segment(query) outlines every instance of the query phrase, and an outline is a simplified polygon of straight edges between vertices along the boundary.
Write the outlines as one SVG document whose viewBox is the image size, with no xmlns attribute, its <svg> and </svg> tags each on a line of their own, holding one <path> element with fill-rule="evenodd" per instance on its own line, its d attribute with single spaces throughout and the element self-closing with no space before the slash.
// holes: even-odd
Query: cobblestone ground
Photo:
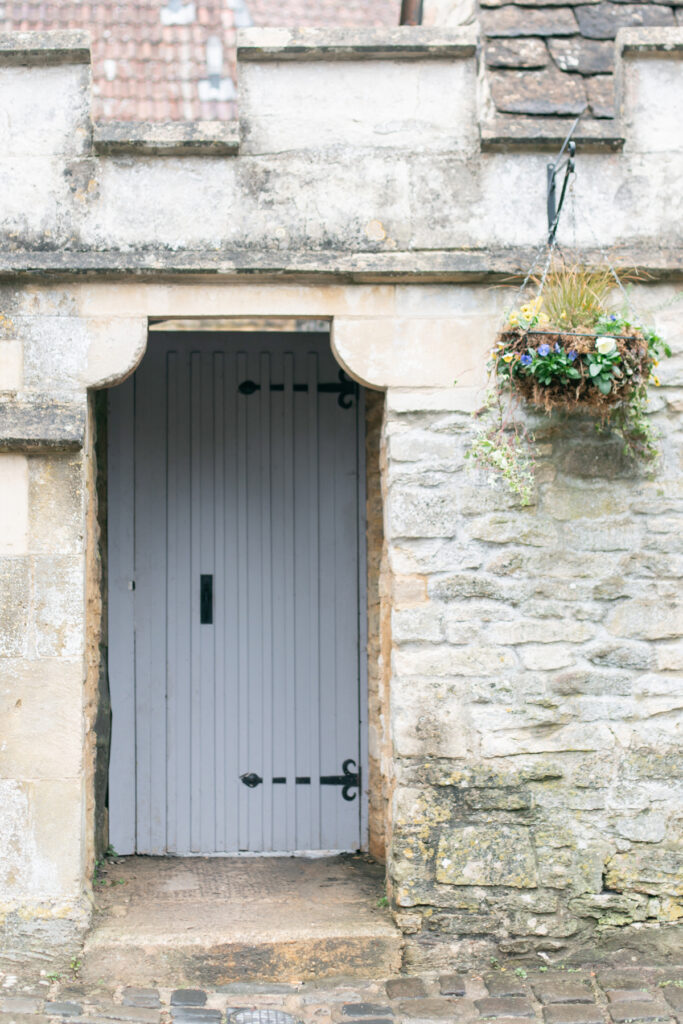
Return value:
<svg viewBox="0 0 683 1024">
<path fill-rule="evenodd" d="M 683 1024 L 683 968 L 557 969 L 493 968 L 486 972 L 396 977 L 387 981 L 341 980 L 293 985 L 232 984 L 209 992 L 197 989 L 145 989 L 108 985 L 105 979 L 95 987 L 80 986 L 77 978 L 42 978 L 38 984 L 28 985 L 6 974 L 0 990 L 0 1024 L 248 1024 L 418 1024 L 490 1022 L 494 1024 L 633 1024 L 660 1022 Z"/>
</svg>

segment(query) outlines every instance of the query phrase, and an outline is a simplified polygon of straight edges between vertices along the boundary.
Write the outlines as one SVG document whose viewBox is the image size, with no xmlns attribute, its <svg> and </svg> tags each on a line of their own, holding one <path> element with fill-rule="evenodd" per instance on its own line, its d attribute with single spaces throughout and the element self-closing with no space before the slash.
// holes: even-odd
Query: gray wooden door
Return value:
<svg viewBox="0 0 683 1024">
<path fill-rule="evenodd" d="M 348 850 L 361 846 L 362 774 L 360 732 L 362 543 L 359 524 L 363 500 L 359 429 L 362 394 L 343 378 L 331 354 L 327 334 L 168 334 L 151 334 L 147 353 L 134 377 L 110 392 L 108 482 L 109 578 L 109 666 L 113 716 L 109 795 L 110 839 L 118 852 L 197 854 L 245 851 Z"/>
</svg>

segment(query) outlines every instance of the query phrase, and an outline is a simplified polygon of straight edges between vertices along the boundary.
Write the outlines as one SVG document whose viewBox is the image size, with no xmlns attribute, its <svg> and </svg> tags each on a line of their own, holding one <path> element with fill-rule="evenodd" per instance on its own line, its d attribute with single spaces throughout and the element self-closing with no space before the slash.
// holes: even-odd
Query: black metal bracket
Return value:
<svg viewBox="0 0 683 1024">
<path fill-rule="evenodd" d="M 342 790 L 342 798 L 347 802 L 355 801 L 356 793 L 351 794 L 351 790 L 359 790 L 361 783 L 361 774 L 360 769 L 356 767 L 356 762 L 352 759 L 347 759 L 343 762 L 341 775 L 320 776 L 320 785 L 327 785 L 340 786 Z M 263 783 L 263 779 L 255 772 L 241 774 L 240 779 L 247 788 L 255 788 Z M 297 776 L 294 781 L 298 785 L 311 785 L 311 776 Z M 287 778 L 281 776 L 272 778 L 272 784 L 286 784 Z M 355 771 L 350 771 L 350 766 L 354 767 Z"/>
<path fill-rule="evenodd" d="M 548 245 L 552 245 L 555 239 L 570 177 L 575 171 L 575 163 L 576 143 L 570 138 L 586 108 L 584 109 L 575 121 L 565 139 L 559 154 L 555 160 L 547 165 L 547 207 L 548 229 Z M 557 196 L 557 177 L 563 169 L 565 172 L 558 203 Z"/>
<path fill-rule="evenodd" d="M 343 370 L 339 370 L 338 377 L 338 382 L 318 384 L 317 389 L 319 393 L 338 393 L 338 403 L 341 408 L 348 409 L 352 404 L 352 397 L 357 395 L 358 386 Z M 249 396 L 261 390 L 261 385 L 250 378 L 238 384 L 238 391 L 245 396 Z M 294 384 L 292 388 L 296 392 L 308 392 L 308 384 Z M 284 384 L 270 384 L 270 392 L 284 392 Z"/>
</svg>

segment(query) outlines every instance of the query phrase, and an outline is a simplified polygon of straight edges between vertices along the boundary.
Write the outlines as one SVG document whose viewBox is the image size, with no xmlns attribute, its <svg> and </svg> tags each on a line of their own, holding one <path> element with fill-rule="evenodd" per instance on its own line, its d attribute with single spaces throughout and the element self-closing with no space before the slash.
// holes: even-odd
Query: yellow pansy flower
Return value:
<svg viewBox="0 0 683 1024">
<path fill-rule="evenodd" d="M 654 374 L 651 378 L 651 379 L 655 385 L 655 386 L 660 387 L 661 383 L 660 379 L 655 375 Z"/>
<path fill-rule="evenodd" d="M 510 363 L 514 357 L 513 353 L 507 353 L 503 356 L 503 360 L 507 363 Z"/>
</svg>

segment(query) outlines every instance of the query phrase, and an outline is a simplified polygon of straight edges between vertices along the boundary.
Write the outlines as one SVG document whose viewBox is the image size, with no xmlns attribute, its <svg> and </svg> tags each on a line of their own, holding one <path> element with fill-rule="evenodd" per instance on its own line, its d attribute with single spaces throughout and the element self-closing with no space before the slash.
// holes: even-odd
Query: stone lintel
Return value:
<svg viewBox="0 0 683 1024">
<path fill-rule="evenodd" d="M 618 31 L 616 38 L 616 50 L 623 56 L 653 57 L 664 58 L 683 59 L 683 26 L 675 28 L 669 27 L 639 27 L 623 28 Z"/>
<path fill-rule="evenodd" d="M 4 252 L 0 257 L 0 280 L 31 277 L 67 280 L 79 278 L 169 280 L 195 278 L 252 279 L 260 282 L 287 280 L 341 283 L 442 283 L 487 281 L 523 277 L 537 254 L 533 247 L 522 246 L 491 249 L 466 249 L 392 252 L 292 251 L 187 250 L 181 252 L 163 249 L 125 250 L 37 250 Z M 680 248 L 663 242 L 659 244 L 633 243 L 609 248 L 616 269 L 639 269 L 657 279 L 679 277 L 683 272 Z M 587 263 L 600 263 L 604 258 L 600 249 L 581 250 L 580 258 Z"/>
<path fill-rule="evenodd" d="M 125 154 L 168 156 L 198 155 L 205 156 L 224 156 L 237 155 L 239 148 L 239 127 L 237 122 L 200 121 L 194 122 L 111 122 L 96 122 L 93 141 L 95 152 L 102 155 Z"/>
<path fill-rule="evenodd" d="M 239 30 L 237 36 L 237 61 L 298 61 L 332 60 L 462 58 L 475 56 L 478 40 L 477 26 L 466 26 L 451 30 L 403 26 L 391 29 L 315 29 L 261 28 Z"/>
<path fill-rule="evenodd" d="M 0 66 L 25 65 L 87 64 L 91 61 L 90 38 L 88 32 L 71 30 L 59 30 L 55 31 L 0 33 Z"/>
<path fill-rule="evenodd" d="M 540 151 L 555 152 L 559 151 L 574 121 L 573 117 L 563 118 L 523 116 L 502 117 L 480 124 L 481 149 L 486 152 Z M 616 121 L 581 120 L 572 136 L 581 152 L 621 151 L 625 140 Z"/>
<path fill-rule="evenodd" d="M 0 452 L 24 452 L 35 454 L 78 450 L 83 447 L 85 432 L 85 405 L 74 402 L 62 402 L 38 394 L 32 399 L 0 399 Z"/>
</svg>

